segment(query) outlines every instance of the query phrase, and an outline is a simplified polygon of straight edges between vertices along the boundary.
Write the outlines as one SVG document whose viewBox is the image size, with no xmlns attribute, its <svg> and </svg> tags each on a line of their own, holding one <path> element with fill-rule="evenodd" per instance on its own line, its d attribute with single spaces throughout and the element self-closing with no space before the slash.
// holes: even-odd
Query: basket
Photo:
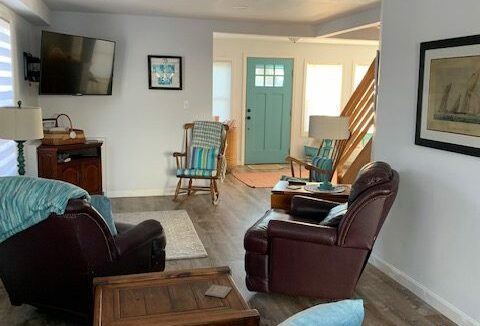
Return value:
<svg viewBox="0 0 480 326">
<path fill-rule="evenodd" d="M 42 145 L 54 145 L 52 146 L 67 145 L 78 144 L 85 143 L 86 140 L 85 135 L 83 130 L 79 129 L 74 129 L 73 126 L 72 121 L 68 115 L 64 114 L 61 114 L 56 117 L 56 127 L 58 127 L 58 120 L 61 116 L 65 116 L 69 121 L 70 126 L 67 131 L 54 131 L 44 130 L 44 137 L 42 140 Z M 75 138 L 71 138 L 71 134 L 72 130 L 75 134 Z"/>
</svg>

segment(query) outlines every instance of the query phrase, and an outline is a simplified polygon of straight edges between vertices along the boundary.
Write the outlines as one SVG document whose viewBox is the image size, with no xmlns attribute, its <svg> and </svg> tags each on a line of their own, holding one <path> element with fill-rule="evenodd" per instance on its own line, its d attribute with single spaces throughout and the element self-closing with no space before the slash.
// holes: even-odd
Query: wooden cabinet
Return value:
<svg viewBox="0 0 480 326">
<path fill-rule="evenodd" d="M 57 146 L 51 146 L 43 145 L 37 148 L 38 160 L 38 165 L 39 177 L 61 180 L 74 184 L 86 190 L 91 194 L 103 194 L 102 185 L 101 142 L 93 142 L 91 143 Z"/>
</svg>

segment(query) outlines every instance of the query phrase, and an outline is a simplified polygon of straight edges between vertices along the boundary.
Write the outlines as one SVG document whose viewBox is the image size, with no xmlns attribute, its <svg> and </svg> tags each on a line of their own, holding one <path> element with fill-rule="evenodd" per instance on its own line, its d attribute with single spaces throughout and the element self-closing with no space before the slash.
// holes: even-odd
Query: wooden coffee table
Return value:
<svg viewBox="0 0 480 326">
<path fill-rule="evenodd" d="M 290 210 L 290 206 L 292 198 L 296 195 L 300 195 L 312 197 L 342 203 L 347 202 L 350 194 L 351 185 L 345 184 L 339 186 L 345 186 L 345 191 L 340 193 L 315 193 L 305 190 L 303 186 L 299 189 L 296 190 L 288 189 L 288 181 L 280 181 L 272 188 L 271 195 L 271 208 Z"/>
<path fill-rule="evenodd" d="M 128 326 L 139 325 L 143 326 L 158 325 L 166 326 L 177 325 L 242 325 L 255 326 L 259 325 L 259 315 L 257 310 L 251 309 L 241 296 L 230 275 L 230 269 L 226 267 L 211 268 L 157 273 L 151 273 L 97 278 L 94 280 L 95 292 L 94 319 L 94 326 L 113 326 L 117 325 Z M 212 284 L 224 285 L 233 288 L 224 300 L 203 295 Z"/>
</svg>

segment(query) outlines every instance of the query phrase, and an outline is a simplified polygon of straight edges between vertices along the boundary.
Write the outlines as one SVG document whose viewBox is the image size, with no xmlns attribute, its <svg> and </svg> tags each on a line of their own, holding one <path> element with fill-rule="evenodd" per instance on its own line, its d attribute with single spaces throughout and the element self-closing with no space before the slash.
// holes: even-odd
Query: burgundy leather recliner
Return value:
<svg viewBox="0 0 480 326">
<path fill-rule="evenodd" d="M 352 297 L 356 285 L 367 262 L 377 236 L 393 203 L 397 193 L 399 180 L 398 173 L 387 164 L 382 162 L 372 162 L 363 167 L 352 186 L 351 193 L 348 200 L 348 208 L 336 227 L 320 225 L 320 223 L 337 203 L 301 196 L 293 198 L 289 215 L 283 210 L 271 210 L 246 232 L 244 243 L 246 251 L 245 262 L 247 288 L 252 291 L 263 292 L 271 292 L 328 299 L 340 299 Z"/>
<path fill-rule="evenodd" d="M 30 304 L 36 307 L 61 310 L 91 319 L 93 312 L 93 291 L 92 282 L 94 277 L 159 271 L 163 271 L 165 266 L 165 249 L 166 242 L 162 226 L 157 220 L 147 220 L 135 226 L 122 223 L 116 223 L 118 235 L 113 237 L 102 217 L 85 200 L 70 200 L 63 215 L 52 214 L 45 220 L 9 238 L 0 244 L 0 276 L 7 291 L 12 305 Z"/>
</svg>

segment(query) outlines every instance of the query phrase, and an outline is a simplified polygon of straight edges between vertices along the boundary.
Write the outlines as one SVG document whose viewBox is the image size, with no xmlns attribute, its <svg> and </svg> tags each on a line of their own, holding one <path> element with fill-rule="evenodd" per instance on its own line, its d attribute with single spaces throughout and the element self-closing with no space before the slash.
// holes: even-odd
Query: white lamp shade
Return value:
<svg viewBox="0 0 480 326">
<path fill-rule="evenodd" d="M 310 116 L 309 121 L 309 137 L 316 139 L 324 139 L 341 140 L 348 139 L 350 135 L 349 130 L 349 117 L 343 117 L 321 116 Z"/>
<path fill-rule="evenodd" d="M 20 108 L 16 107 L 7 107 L 1 108 L 0 106 L 0 139 L 4 139 L 22 141 L 41 139 L 45 136 L 43 134 L 42 113 L 41 108 L 25 107 Z"/>
</svg>

